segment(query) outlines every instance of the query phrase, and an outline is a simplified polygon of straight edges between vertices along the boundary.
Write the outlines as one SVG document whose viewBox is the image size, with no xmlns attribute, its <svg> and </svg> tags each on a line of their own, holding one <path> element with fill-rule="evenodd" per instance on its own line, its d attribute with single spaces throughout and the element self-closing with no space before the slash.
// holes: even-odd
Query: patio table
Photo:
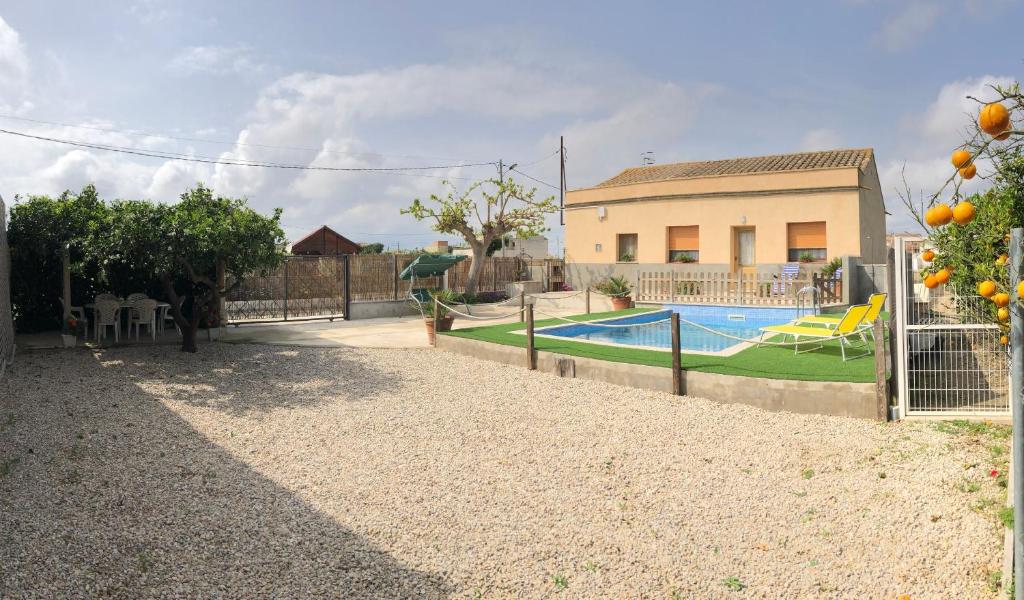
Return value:
<svg viewBox="0 0 1024 600">
<path fill-rule="evenodd" d="M 165 311 L 169 309 L 171 305 L 169 303 L 161 301 L 157 301 L 156 309 L 158 314 L 157 320 L 160 324 L 165 315 Z M 92 313 L 93 322 L 96 323 L 95 308 L 95 302 L 92 302 L 84 304 L 84 308 Z M 119 307 L 120 309 L 129 308 L 135 304 L 124 299 L 118 299 Z M 94 329 L 96 339 L 98 340 L 98 329 Z"/>
</svg>

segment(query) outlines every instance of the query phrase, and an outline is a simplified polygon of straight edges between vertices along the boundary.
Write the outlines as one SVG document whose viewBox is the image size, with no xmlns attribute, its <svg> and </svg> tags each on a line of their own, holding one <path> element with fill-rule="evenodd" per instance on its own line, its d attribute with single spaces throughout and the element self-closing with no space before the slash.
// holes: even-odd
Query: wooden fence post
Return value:
<svg viewBox="0 0 1024 600">
<path fill-rule="evenodd" d="M 682 384 L 681 366 L 680 345 L 680 327 L 679 314 L 673 311 L 670 318 L 672 349 L 672 380 L 673 394 L 678 395 L 683 395 Z"/>
<path fill-rule="evenodd" d="M 591 310 L 591 291 L 588 285 L 585 294 L 585 310 L 586 314 L 590 314 Z"/>
<path fill-rule="evenodd" d="M 525 291 L 521 291 L 520 294 L 519 309 L 520 307 L 519 318 L 519 322 L 523 322 L 525 317 L 524 316 L 523 310 L 525 306 Z"/>
<path fill-rule="evenodd" d="M 874 345 L 875 373 L 876 408 L 876 418 L 883 421 L 888 420 L 888 408 L 889 400 L 886 371 L 886 351 L 885 330 L 882 319 L 878 316 L 873 323 L 872 330 Z"/>
<path fill-rule="evenodd" d="M 527 341 L 527 365 L 529 370 L 536 370 L 536 362 L 534 336 L 534 318 L 533 305 L 529 303 L 526 307 Z"/>
</svg>

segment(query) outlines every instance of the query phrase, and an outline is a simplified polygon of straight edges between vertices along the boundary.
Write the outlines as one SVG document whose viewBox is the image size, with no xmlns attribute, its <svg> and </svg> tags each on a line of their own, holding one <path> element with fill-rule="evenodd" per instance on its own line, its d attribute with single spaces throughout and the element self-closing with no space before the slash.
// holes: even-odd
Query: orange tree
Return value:
<svg viewBox="0 0 1024 600">
<path fill-rule="evenodd" d="M 1009 302 L 1024 298 L 1024 281 L 1011 281 L 1007 270 L 1011 228 L 1024 226 L 1024 132 L 1013 123 L 1014 117 L 1024 114 L 1024 97 L 1018 83 L 1008 87 L 992 86 L 990 96 L 984 100 L 972 98 L 979 103 L 978 114 L 963 144 L 951 153 L 952 173 L 941 187 L 919 211 L 911 202 L 907 193 L 903 201 L 927 232 L 932 248 L 921 255 L 931 265 L 922 273 L 926 287 L 933 288 L 950 282 L 962 297 L 974 290 L 988 302 L 960 302 L 957 309 L 998 324 L 1002 328 L 1002 343 L 1008 343 Z M 959 191 L 963 182 L 976 176 L 991 181 L 991 186 L 985 191 L 965 198 Z M 952 200 L 948 203 L 941 199 L 947 196 Z"/>
</svg>

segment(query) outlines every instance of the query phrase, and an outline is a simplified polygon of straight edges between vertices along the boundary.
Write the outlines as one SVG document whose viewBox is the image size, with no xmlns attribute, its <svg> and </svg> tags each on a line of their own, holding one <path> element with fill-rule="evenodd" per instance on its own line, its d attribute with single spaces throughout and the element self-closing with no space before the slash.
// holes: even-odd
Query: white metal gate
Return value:
<svg viewBox="0 0 1024 600">
<path fill-rule="evenodd" d="M 981 308 L 987 300 L 975 294 L 973 290 L 954 290 L 950 284 L 929 289 L 924 286 L 920 272 L 919 241 L 897 238 L 895 244 L 895 295 L 898 393 L 901 416 L 1006 416 L 1010 414 L 1009 389 L 1009 358 L 1000 341 L 1000 329 L 983 318 Z"/>
</svg>

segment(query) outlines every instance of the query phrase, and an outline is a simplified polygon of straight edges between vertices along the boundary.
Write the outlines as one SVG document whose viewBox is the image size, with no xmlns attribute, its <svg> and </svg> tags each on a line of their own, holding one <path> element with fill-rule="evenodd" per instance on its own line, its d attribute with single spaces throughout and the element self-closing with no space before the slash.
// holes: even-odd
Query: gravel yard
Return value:
<svg viewBox="0 0 1024 600">
<path fill-rule="evenodd" d="M 991 429 L 874 422 L 776 413 L 542 374 L 429 350 L 332 349 L 206 344 L 193 356 L 162 346 L 21 354 L 0 389 L 0 597 L 377 597 L 798 598 L 994 597 L 992 574 L 1001 568 L 1002 527 L 994 515 L 1006 497 L 991 469 L 1004 467 L 1007 440 Z"/>
</svg>

